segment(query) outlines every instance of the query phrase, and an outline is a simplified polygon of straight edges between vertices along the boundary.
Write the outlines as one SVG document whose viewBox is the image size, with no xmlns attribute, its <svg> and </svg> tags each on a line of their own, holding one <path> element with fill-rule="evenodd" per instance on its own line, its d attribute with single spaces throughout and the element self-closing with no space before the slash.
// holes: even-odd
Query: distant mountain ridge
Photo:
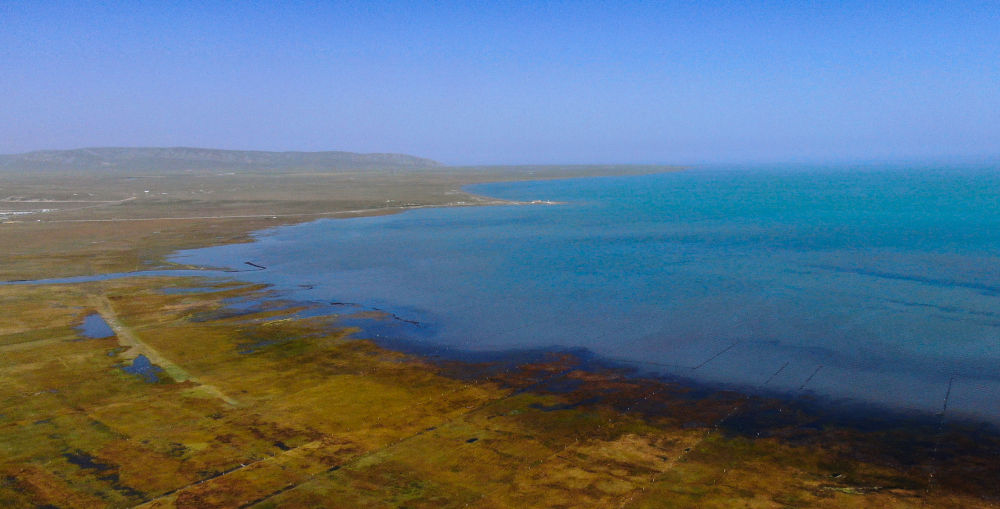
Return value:
<svg viewBox="0 0 1000 509">
<path fill-rule="evenodd" d="M 229 150 L 183 147 L 101 147 L 66 150 L 48 150 L 6 155 L 0 155 L 0 171 L 75 171 L 98 170 L 159 171 L 208 170 L 325 170 L 396 169 L 440 167 L 441 163 L 432 160 L 404 154 L 380 153 L 365 154 L 339 151 L 305 152 L 281 152 Z"/>
</svg>

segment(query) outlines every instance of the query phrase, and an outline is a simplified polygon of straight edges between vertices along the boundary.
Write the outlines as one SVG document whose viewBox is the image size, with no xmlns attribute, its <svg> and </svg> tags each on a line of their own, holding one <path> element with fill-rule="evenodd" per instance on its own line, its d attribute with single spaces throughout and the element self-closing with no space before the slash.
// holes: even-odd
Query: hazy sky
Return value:
<svg viewBox="0 0 1000 509">
<path fill-rule="evenodd" d="M 1000 155 L 1000 2 L 835 2 L 377 2 L 77 2 L 0 0 L 0 153 L 91 146 L 187 146 L 273 150 L 337 150 L 411 153 L 450 163 L 669 163 Z"/>
</svg>

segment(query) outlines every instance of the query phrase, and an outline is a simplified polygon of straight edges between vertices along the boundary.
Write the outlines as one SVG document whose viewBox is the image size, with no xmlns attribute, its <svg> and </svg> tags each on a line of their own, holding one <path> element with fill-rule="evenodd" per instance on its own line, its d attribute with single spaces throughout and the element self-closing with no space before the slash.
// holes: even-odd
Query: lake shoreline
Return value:
<svg viewBox="0 0 1000 509">
<path fill-rule="evenodd" d="M 798 395 L 748 385 L 700 381 L 685 375 L 660 371 L 655 373 L 655 367 L 645 370 L 640 367 L 645 362 L 634 360 L 603 357 L 584 348 L 559 346 L 553 349 L 529 350 L 550 353 L 571 351 L 578 352 L 592 363 L 642 376 L 676 381 L 693 389 L 737 392 L 742 394 L 775 398 L 790 402 L 807 400 L 814 402 L 815 410 L 832 410 L 831 419 L 854 414 L 877 415 L 881 420 L 936 421 L 940 413 L 922 409 L 904 410 L 872 402 L 851 401 L 831 396 L 812 394 Z M 447 209 L 473 207 L 548 205 L 564 205 L 569 202 L 548 200 L 522 200 L 501 198 L 480 193 L 470 187 L 480 188 L 496 184 L 488 182 L 463 187 L 461 191 L 474 200 L 432 205 L 416 205 L 310 214 L 310 216 L 322 216 L 305 222 L 279 225 L 249 232 L 245 243 L 255 243 L 262 234 L 277 229 L 303 225 L 323 219 L 356 218 L 426 209 Z M 87 276 L 35 280 L 31 279 L 0 281 L 0 286 L 78 283 L 123 278 L 172 276 L 233 278 L 236 273 L 262 271 L 268 269 L 252 260 L 247 260 L 244 268 L 191 266 L 170 261 L 158 268 L 126 273 L 110 273 Z M 401 338 L 383 339 L 382 342 L 402 352 L 421 355 L 442 350 L 460 352 L 450 347 L 435 345 L 422 345 L 419 340 L 413 341 Z M 480 356 L 500 358 L 510 355 L 518 356 L 517 349 L 509 351 L 499 350 L 490 353 L 469 351 L 457 353 L 452 360 L 465 360 Z M 983 424 L 996 428 L 997 422 L 970 416 L 945 419 L 970 426 Z M 567 180 L 603 177 L 559 177 L 543 180 Z M 662 173 L 627 175 L 632 177 Z"/>
<path fill-rule="evenodd" d="M 505 452 L 499 458 L 521 458 L 531 471 L 597 479 L 583 490 L 596 507 L 638 496 L 649 502 L 665 496 L 700 502 L 733 500 L 735 488 L 741 498 L 761 493 L 787 501 L 810 500 L 812 504 L 839 507 L 847 504 L 904 505 L 926 501 L 940 506 L 989 507 L 1000 501 L 1000 489 L 991 481 L 1000 476 L 1000 434 L 994 424 L 944 418 L 932 413 L 913 414 L 869 405 L 844 405 L 830 398 L 785 396 L 669 375 L 652 376 L 635 365 L 602 357 L 582 348 L 548 348 L 469 351 L 426 344 L 416 339 L 390 335 L 384 324 L 414 325 L 416 319 L 390 307 L 297 299 L 276 286 L 238 280 L 232 271 L 158 271 L 68 279 L 0 283 L 15 292 L 52 292 L 62 288 L 113 293 L 111 300 L 126 323 L 145 324 L 137 329 L 180 366 L 184 347 L 156 337 L 161 328 L 177 329 L 176 339 L 199 337 L 182 331 L 192 327 L 207 338 L 229 337 L 232 359 L 256 365 L 255 357 L 288 361 L 289 374 L 315 365 L 317 372 L 303 371 L 302 388 L 285 394 L 283 384 L 263 392 L 275 396 L 279 416 L 308 413 L 310 399 L 294 407 L 293 402 L 314 392 L 344 369 L 361 384 L 344 386 L 345 392 L 315 393 L 312 407 L 371 394 L 364 379 L 392 381 L 381 390 L 410 389 L 407 384 L 433 375 L 449 382 L 415 389 L 403 415 L 450 391 L 494 390 L 500 399 L 472 406 L 460 400 L 450 412 L 467 412 L 483 424 L 433 424 L 403 431 L 375 452 L 333 461 L 323 456 L 313 461 L 325 470 L 267 491 L 284 473 L 237 485 L 228 481 L 271 459 L 241 460 L 187 485 L 175 485 L 144 500 L 152 503 L 200 500 L 192 496 L 231 497 L 279 503 L 316 503 L 302 487 L 329 482 L 372 468 L 395 472 L 393 462 L 416 461 L 433 465 L 429 478 L 448 473 L 452 461 L 463 468 L 479 464 L 460 453 L 479 445 Z M 380 443 L 388 428 L 379 419 L 390 420 L 377 404 L 342 414 L 316 414 L 310 427 L 335 419 L 364 423 L 370 428 L 330 428 L 331 436 L 349 430 L 353 441 Z M 360 359 L 295 358 L 310 350 L 300 345 L 328 341 L 337 337 L 338 348 L 366 352 Z M 435 443 L 443 429 L 458 435 L 461 449 L 425 460 L 425 453 L 409 451 L 407 444 Z M 243 375 L 264 376 L 266 372 L 250 371 L 218 379 L 209 372 L 198 376 L 240 402 Z M 314 447 L 317 432 L 305 446 L 284 437 L 276 443 L 275 458 Z M 517 471 L 489 456 L 478 456 L 490 478 Z M 139 384 L 142 391 L 190 390 L 198 377 L 178 383 Z M 250 259 L 241 270 L 266 272 L 269 261 Z M 528 447 L 537 439 L 553 448 L 539 457 Z M 151 296 L 162 283 L 160 278 L 177 279 L 162 296 Z M 626 478 L 632 487 L 623 495 L 610 487 Z M 212 421 L 229 412 L 257 410 L 233 407 L 209 415 Z M 73 458 L 99 458 L 98 452 L 70 452 Z M 603 472 L 603 465 L 617 465 L 629 474 Z M 531 481 L 530 486 L 562 486 L 556 481 Z M 407 378 L 386 378 L 406 365 Z M 132 295 L 151 301 L 148 306 L 132 303 Z M 335 448 L 343 438 L 318 440 Z M 202 310 L 202 301 L 222 306 L 215 310 Z M 588 459 L 566 465 L 559 463 L 577 456 Z M 246 234 L 251 243 L 266 228 Z M 100 339 L 72 344 L 97 346 Z M 93 464 L 111 465 L 107 455 Z M 256 433 L 257 420 L 246 425 Z M 342 310 L 332 317 L 330 307 Z"/>
<path fill-rule="evenodd" d="M 483 375 L 496 368 L 513 369 L 519 364 L 536 364 L 552 357 L 572 358 L 575 369 L 587 371 L 615 373 L 623 378 L 675 385 L 700 394 L 720 393 L 735 394 L 747 399 L 754 398 L 777 401 L 819 415 L 830 422 L 853 426 L 863 429 L 881 423 L 890 426 L 938 426 L 942 422 L 941 413 L 915 409 L 901 409 L 869 402 L 853 401 L 812 393 L 798 395 L 757 387 L 697 380 L 691 377 L 639 367 L 648 363 L 604 357 L 585 348 L 558 346 L 501 350 L 467 350 L 424 342 L 419 339 L 389 336 L 378 332 L 386 330 L 379 323 L 392 325 L 394 321 L 409 321 L 381 308 L 373 308 L 354 303 L 334 302 L 324 306 L 328 312 L 310 313 L 309 318 L 330 316 L 330 306 L 350 306 L 358 308 L 354 313 L 362 317 L 347 319 L 361 330 L 355 337 L 373 341 L 381 347 L 409 355 L 414 355 L 440 366 L 464 366 L 472 373 L 474 366 L 484 367 Z M 199 282 L 186 294 L 199 294 L 216 282 L 243 283 L 232 276 L 236 269 L 194 268 L 174 269 L 166 268 L 132 273 L 115 273 L 54 279 L 2 281 L 0 286 L 22 286 L 73 285 L 136 278 L 183 278 Z M 1000 423 L 969 416 L 960 416 L 942 420 L 950 425 L 966 429 L 977 429 L 1000 436 Z M 256 301 L 251 308 L 267 303 L 281 303 L 282 307 L 301 309 L 316 308 L 315 301 L 296 301 L 270 285 L 264 285 L 270 294 L 267 299 Z M 291 320 L 304 319 L 292 315 Z"/>
<path fill-rule="evenodd" d="M 400 321 L 401 317 L 382 309 L 359 308 L 352 312 L 364 316 L 360 321 L 348 315 L 335 319 L 334 324 L 344 320 L 357 329 L 350 337 L 375 343 L 380 348 L 413 356 L 436 367 L 443 375 L 474 383 L 495 382 L 511 390 L 567 398 L 570 402 L 538 408 L 547 412 L 602 406 L 611 407 L 622 416 L 631 415 L 649 422 L 668 421 L 675 426 L 748 439 L 774 439 L 819 450 L 840 449 L 854 461 L 874 463 L 907 472 L 926 472 L 930 480 L 952 488 L 978 486 L 973 492 L 990 500 L 1000 500 L 1000 487 L 992 487 L 987 480 L 1000 473 L 994 458 L 1000 457 L 1000 429 L 996 423 L 972 418 L 945 418 L 939 413 L 893 409 L 869 403 L 847 402 L 812 394 L 798 396 L 722 385 L 669 374 L 649 374 L 627 363 L 605 358 L 581 348 L 541 348 L 498 351 L 471 351 L 437 346 L 414 339 L 386 336 L 378 325 Z M 303 310 L 317 303 L 288 300 L 277 290 L 268 298 L 280 308 Z M 273 304 L 259 307 L 268 310 Z"/>
</svg>

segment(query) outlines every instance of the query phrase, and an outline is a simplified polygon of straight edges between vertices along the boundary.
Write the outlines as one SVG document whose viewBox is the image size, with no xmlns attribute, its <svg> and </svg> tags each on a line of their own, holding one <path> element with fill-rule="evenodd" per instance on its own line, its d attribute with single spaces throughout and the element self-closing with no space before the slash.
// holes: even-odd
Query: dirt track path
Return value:
<svg viewBox="0 0 1000 509">
<path fill-rule="evenodd" d="M 156 350 L 144 342 L 129 328 L 120 322 L 110 301 L 103 295 L 96 295 L 91 298 L 92 304 L 108 325 L 115 333 L 120 344 L 129 348 L 120 355 L 126 359 L 133 359 L 142 354 L 152 363 L 162 368 L 171 378 L 177 382 L 189 381 L 198 384 L 201 392 L 220 399 L 233 406 L 239 406 L 238 402 L 225 394 L 215 386 L 205 383 L 165 357 Z"/>
</svg>

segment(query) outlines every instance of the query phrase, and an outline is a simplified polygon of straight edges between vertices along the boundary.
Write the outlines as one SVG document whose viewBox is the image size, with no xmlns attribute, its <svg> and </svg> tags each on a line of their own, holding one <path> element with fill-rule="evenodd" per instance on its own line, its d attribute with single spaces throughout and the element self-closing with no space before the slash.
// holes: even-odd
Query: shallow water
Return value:
<svg viewBox="0 0 1000 509">
<path fill-rule="evenodd" d="M 146 383 L 155 383 L 159 381 L 159 375 L 163 370 L 159 366 L 152 364 L 150 360 L 144 355 L 140 354 L 134 359 L 130 365 L 120 367 L 124 372 L 141 377 Z"/>
<path fill-rule="evenodd" d="M 749 389 L 804 394 L 931 412 L 941 412 L 947 399 L 948 416 L 1000 420 L 1000 171 L 994 168 L 761 169 L 701 170 L 642 177 L 585 179 L 474 186 L 471 191 L 507 199 L 562 201 L 566 205 L 423 209 L 392 216 L 320 221 L 261 232 L 256 243 L 181 252 L 173 260 L 189 264 L 239 268 L 249 259 L 268 269 L 232 275 L 243 280 L 273 284 L 291 299 L 357 303 L 386 310 L 421 327 L 395 327 L 392 331 L 432 345 L 478 351 L 544 347 L 586 348 L 598 355 L 654 371 Z"/>
<path fill-rule="evenodd" d="M 81 326 L 79 327 L 80 331 L 85 337 L 93 339 L 106 338 L 116 335 L 114 332 L 109 326 L 100 314 L 94 313 L 85 317 Z"/>
</svg>

